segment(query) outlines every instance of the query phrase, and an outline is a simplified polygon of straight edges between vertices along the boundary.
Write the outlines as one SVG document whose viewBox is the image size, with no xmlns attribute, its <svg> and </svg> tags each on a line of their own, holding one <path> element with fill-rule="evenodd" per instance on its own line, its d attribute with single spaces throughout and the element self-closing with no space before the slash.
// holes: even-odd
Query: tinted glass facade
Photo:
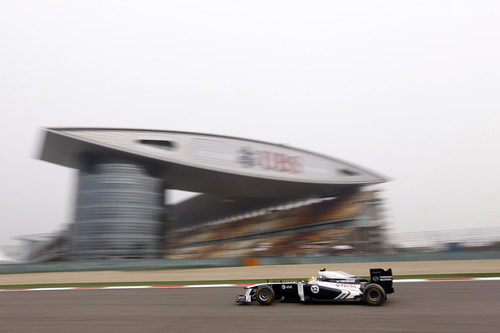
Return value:
<svg viewBox="0 0 500 333">
<path fill-rule="evenodd" d="M 93 165 L 91 172 L 79 172 L 78 189 L 74 232 L 72 234 L 72 251 L 76 259 L 135 258 L 149 258 L 160 257 L 163 253 L 164 221 L 163 214 L 164 192 L 162 180 L 150 176 L 142 166 L 128 163 L 102 163 Z"/>
</svg>

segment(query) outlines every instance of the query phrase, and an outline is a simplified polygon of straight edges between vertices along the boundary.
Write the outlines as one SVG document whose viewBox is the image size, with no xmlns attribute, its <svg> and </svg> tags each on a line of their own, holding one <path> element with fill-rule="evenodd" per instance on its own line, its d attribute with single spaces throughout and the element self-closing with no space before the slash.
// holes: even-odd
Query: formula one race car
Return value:
<svg viewBox="0 0 500 333">
<path fill-rule="evenodd" d="M 244 295 L 237 295 L 236 302 L 240 304 L 250 304 L 253 300 L 257 300 L 261 305 L 269 305 L 275 300 L 279 300 L 303 302 L 318 302 L 357 301 L 376 306 L 381 305 L 386 301 L 387 297 L 386 295 L 394 292 L 393 285 L 392 269 L 385 270 L 380 268 L 370 269 L 370 280 L 363 279 L 353 275 L 340 271 L 328 271 L 324 268 L 321 268 L 317 278 L 312 277 L 306 281 L 284 282 L 270 282 L 257 284 L 245 287 L 246 291 Z"/>
</svg>

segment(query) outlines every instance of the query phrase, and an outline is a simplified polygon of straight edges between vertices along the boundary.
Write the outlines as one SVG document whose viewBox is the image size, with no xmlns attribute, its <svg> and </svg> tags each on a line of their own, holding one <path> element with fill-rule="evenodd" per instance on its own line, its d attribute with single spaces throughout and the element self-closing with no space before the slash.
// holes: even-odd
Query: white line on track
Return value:
<svg viewBox="0 0 500 333">
<path fill-rule="evenodd" d="M 68 290 L 72 290 L 75 288 L 73 287 L 60 287 L 58 288 L 33 288 L 22 290 L 24 289 L 18 290 L 21 291 L 40 291 L 38 290 L 43 289 L 45 291 L 53 291 Z M 7 290 L 0 290 L 1 291 L 9 291 Z"/>
<path fill-rule="evenodd" d="M 172 288 L 170 289 L 189 288 L 210 288 L 233 287 L 242 287 L 251 285 L 253 284 L 206 284 L 204 285 L 157 285 L 145 286 L 110 286 L 76 287 L 65 287 L 43 288 L 31 288 L 9 289 L 0 289 L 0 292 L 32 291 L 53 291 L 76 290 L 113 290 L 136 289 L 147 289 L 152 288 L 163 289 Z M 481 277 L 477 278 L 444 278 L 422 279 L 397 279 L 392 282 L 396 283 L 410 283 L 433 282 L 447 282 L 480 281 L 500 281 L 500 277 Z"/>
<path fill-rule="evenodd" d="M 142 289 L 151 288 L 154 286 L 106 286 L 108 287 L 103 287 L 103 289 Z"/>
</svg>

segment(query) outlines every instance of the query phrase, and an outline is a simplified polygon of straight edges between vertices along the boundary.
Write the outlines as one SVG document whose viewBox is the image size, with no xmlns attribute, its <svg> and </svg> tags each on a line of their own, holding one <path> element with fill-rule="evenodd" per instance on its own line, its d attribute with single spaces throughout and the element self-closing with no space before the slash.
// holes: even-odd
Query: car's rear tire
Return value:
<svg viewBox="0 0 500 333">
<path fill-rule="evenodd" d="M 376 306 L 382 305 L 385 301 L 386 299 L 386 295 L 384 290 L 380 285 L 373 283 L 367 285 L 364 289 L 364 299 L 367 305 Z"/>
<path fill-rule="evenodd" d="M 255 296 L 260 305 L 270 305 L 273 301 L 275 296 L 274 293 L 273 289 L 269 286 L 259 286 L 255 293 Z"/>
</svg>

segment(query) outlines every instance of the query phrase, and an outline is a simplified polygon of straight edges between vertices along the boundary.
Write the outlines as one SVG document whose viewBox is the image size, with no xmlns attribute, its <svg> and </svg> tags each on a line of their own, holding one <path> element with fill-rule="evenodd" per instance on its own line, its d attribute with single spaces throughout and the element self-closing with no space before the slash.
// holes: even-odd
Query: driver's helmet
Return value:
<svg viewBox="0 0 500 333">
<path fill-rule="evenodd" d="M 326 273 L 326 268 L 323 267 L 322 269 L 321 267 L 318 273 L 319 278 L 322 279 L 324 274 L 325 271 Z"/>
<path fill-rule="evenodd" d="M 316 277 L 314 276 L 310 276 L 307 281 L 310 282 L 316 280 Z"/>
</svg>

